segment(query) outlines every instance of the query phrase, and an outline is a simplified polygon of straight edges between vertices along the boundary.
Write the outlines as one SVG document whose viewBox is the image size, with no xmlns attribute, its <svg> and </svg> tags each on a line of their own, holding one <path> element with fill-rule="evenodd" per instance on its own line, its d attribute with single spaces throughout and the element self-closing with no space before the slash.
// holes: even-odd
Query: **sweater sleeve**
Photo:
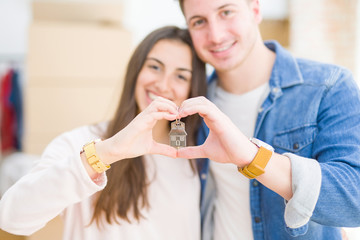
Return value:
<svg viewBox="0 0 360 240">
<path fill-rule="evenodd" d="M 0 228 L 8 232 L 19 235 L 29 235 L 42 228 L 49 221 L 61 213 L 64 209 L 73 204 L 88 198 L 105 187 L 107 179 L 105 173 L 95 183 L 88 175 L 80 159 L 80 150 L 82 145 L 93 138 L 90 134 L 82 134 L 83 129 L 66 133 L 58 137 L 50 143 L 44 152 L 40 160 L 28 174 L 23 177 L 17 182 L 5 193 L 0 202 Z"/>
<path fill-rule="evenodd" d="M 297 228 L 302 226 L 306 224 L 309 220 L 314 210 L 319 196 L 321 184 L 321 171 L 319 163 L 313 159 L 306 158 L 298 156 L 294 154 L 288 153 L 283 154 L 291 159 L 292 181 L 293 197 L 287 202 L 285 210 L 285 219 L 286 225 L 290 228 Z"/>
</svg>

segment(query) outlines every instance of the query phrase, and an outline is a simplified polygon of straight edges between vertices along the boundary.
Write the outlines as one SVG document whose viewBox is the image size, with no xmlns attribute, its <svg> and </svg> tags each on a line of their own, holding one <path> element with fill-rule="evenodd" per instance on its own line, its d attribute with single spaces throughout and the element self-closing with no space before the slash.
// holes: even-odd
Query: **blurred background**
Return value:
<svg viewBox="0 0 360 240">
<path fill-rule="evenodd" d="M 122 77 L 129 57 L 136 45 L 153 29 L 166 25 L 186 26 L 176 0 L 78 0 L 74 1 L 66 0 L 0 0 L 0 121 L 1 127 L 0 144 L 0 195 L 30 168 L 50 141 L 59 134 L 78 126 L 106 120 L 113 114 L 118 101 L 122 86 Z M 260 0 L 263 17 L 263 21 L 260 27 L 264 39 L 276 39 L 296 56 L 342 65 L 352 71 L 356 81 L 360 84 L 360 0 Z M 23 239 L 39 240 L 46 239 L 58 240 L 62 238 L 61 231 L 62 224 L 60 218 L 56 218 L 43 229 L 29 237 L 15 236 L 0 231 L 0 240 Z M 360 239 L 356 229 L 346 229 L 349 239 Z"/>
</svg>

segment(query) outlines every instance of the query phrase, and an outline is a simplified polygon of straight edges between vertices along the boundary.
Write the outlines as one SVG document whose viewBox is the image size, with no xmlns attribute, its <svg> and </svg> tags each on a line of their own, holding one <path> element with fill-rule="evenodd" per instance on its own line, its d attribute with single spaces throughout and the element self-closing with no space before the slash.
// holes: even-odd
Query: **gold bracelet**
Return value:
<svg viewBox="0 0 360 240">
<path fill-rule="evenodd" d="M 83 147 L 83 151 L 81 152 L 84 152 L 87 160 L 89 164 L 96 172 L 101 173 L 109 169 L 110 169 L 111 166 L 102 162 L 96 153 L 95 144 L 95 143 L 100 141 L 102 140 L 98 139 L 86 144 Z"/>
</svg>

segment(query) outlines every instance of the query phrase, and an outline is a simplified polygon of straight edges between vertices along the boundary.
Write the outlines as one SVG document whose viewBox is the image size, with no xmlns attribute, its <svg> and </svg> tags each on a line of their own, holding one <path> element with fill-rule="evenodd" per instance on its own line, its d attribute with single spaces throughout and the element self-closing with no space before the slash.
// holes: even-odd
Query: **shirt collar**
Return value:
<svg viewBox="0 0 360 240">
<path fill-rule="evenodd" d="M 299 67 L 296 60 L 289 51 L 285 49 L 276 41 L 266 41 L 265 44 L 268 48 L 276 53 L 276 57 L 269 83 L 271 87 L 277 87 L 284 88 L 303 83 L 304 81 L 301 74 Z"/>
</svg>

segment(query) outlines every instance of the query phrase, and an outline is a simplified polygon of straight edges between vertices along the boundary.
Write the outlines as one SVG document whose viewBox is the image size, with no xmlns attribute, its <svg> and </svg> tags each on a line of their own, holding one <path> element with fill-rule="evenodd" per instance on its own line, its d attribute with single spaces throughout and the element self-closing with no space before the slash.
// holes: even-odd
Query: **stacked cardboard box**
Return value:
<svg viewBox="0 0 360 240">
<path fill-rule="evenodd" d="M 121 91 L 123 75 L 132 48 L 130 33 L 121 27 L 121 6 L 107 3 L 65 2 L 37 2 L 33 4 L 34 20 L 30 27 L 29 34 L 29 44 L 27 64 L 27 83 L 25 89 L 25 125 L 24 148 L 25 152 L 33 154 L 40 154 L 48 143 L 57 135 L 78 126 L 108 119 L 114 112 Z"/>
<path fill-rule="evenodd" d="M 132 50 L 132 45 L 130 33 L 122 28 L 121 23 L 123 10 L 121 5 L 111 2 L 94 2 L 46 1 L 33 1 L 33 21 L 29 28 L 28 51 L 26 65 L 26 79 L 24 89 L 24 153 L 40 154 L 51 140 L 63 132 L 85 124 L 90 124 L 108 119 L 113 115 L 120 96 L 125 68 Z M 13 236 L 0 231 L 0 239 L 13 239 L 42 240 L 48 239 L 57 240 L 62 239 L 62 222 L 58 216 L 44 228 L 29 237 Z"/>
<path fill-rule="evenodd" d="M 260 27 L 260 31 L 264 40 L 276 40 L 282 45 L 287 48 L 290 44 L 289 29 L 289 20 L 287 19 L 281 19 L 275 20 L 269 19 L 265 19 L 261 22 Z"/>
</svg>

